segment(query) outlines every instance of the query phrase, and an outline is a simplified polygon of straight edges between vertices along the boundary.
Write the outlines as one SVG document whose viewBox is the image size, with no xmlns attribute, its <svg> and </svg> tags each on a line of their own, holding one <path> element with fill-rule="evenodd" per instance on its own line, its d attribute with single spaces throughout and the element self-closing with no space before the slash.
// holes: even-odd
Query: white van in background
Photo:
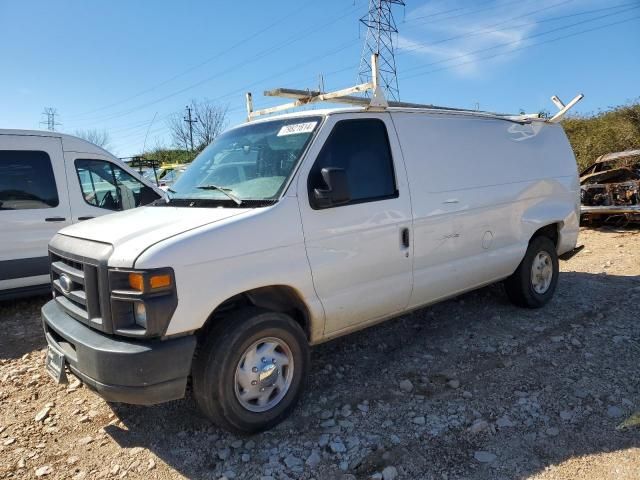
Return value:
<svg viewBox="0 0 640 480">
<path fill-rule="evenodd" d="M 0 129 L 0 300 L 50 291 L 49 261 L 46 245 L 59 229 L 77 222 L 114 212 L 148 204 L 161 197 L 162 192 L 149 181 L 141 179 L 134 171 L 105 150 L 85 140 L 56 132 L 13 130 Z"/>
</svg>

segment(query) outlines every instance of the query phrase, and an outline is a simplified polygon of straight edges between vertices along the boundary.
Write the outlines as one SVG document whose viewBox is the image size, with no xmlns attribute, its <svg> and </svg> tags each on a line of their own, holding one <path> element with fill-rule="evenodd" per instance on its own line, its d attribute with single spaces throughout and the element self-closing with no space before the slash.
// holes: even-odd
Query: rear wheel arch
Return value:
<svg viewBox="0 0 640 480">
<path fill-rule="evenodd" d="M 534 231 L 530 238 L 529 243 L 536 237 L 543 236 L 549 238 L 554 244 L 557 248 L 559 241 L 559 233 L 562 226 L 562 222 L 553 222 L 541 227 Z"/>
</svg>

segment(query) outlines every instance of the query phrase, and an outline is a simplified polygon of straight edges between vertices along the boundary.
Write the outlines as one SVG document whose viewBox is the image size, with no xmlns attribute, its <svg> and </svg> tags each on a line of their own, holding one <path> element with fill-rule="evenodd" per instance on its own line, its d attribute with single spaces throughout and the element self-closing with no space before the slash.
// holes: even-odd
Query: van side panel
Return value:
<svg viewBox="0 0 640 480">
<path fill-rule="evenodd" d="M 552 223 L 561 224 L 559 253 L 574 247 L 578 223 L 577 211 L 578 189 L 575 160 L 561 127 L 538 122 L 524 125 L 502 120 L 441 114 L 398 113 L 392 115 L 401 143 L 409 178 L 414 216 L 414 291 L 410 306 L 415 307 L 505 278 L 513 272 L 523 257 L 532 234 L 540 227 Z"/>
</svg>

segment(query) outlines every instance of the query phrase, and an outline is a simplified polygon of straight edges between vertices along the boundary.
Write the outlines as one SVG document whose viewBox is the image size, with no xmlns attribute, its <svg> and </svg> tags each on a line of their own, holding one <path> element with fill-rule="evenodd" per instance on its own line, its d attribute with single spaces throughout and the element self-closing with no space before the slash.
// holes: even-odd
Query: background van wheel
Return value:
<svg viewBox="0 0 640 480">
<path fill-rule="evenodd" d="M 246 308 L 226 317 L 220 325 L 210 331 L 195 359 L 192 373 L 194 397 L 201 411 L 215 423 L 224 428 L 239 433 L 251 433 L 267 429 L 281 422 L 292 412 L 304 386 L 309 364 L 309 350 L 306 337 L 301 327 L 289 315 L 252 308 Z"/>
<path fill-rule="evenodd" d="M 546 304 L 552 297 L 556 289 L 559 273 L 558 257 L 553 241 L 544 236 L 538 236 L 531 240 L 525 255 L 515 272 L 504 281 L 505 289 L 510 300 L 516 305 L 531 308 L 539 308 Z"/>
</svg>

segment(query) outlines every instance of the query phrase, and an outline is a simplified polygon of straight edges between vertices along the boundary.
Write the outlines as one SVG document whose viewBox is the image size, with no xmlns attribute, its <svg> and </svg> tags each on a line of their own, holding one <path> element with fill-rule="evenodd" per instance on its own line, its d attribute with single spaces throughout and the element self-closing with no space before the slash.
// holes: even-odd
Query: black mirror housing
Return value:
<svg viewBox="0 0 640 480">
<path fill-rule="evenodd" d="M 326 167 L 321 170 L 322 177 L 328 188 L 326 189 L 315 188 L 313 194 L 315 208 L 327 208 L 348 203 L 351 199 L 347 174 L 344 169 L 335 167 Z"/>
</svg>

